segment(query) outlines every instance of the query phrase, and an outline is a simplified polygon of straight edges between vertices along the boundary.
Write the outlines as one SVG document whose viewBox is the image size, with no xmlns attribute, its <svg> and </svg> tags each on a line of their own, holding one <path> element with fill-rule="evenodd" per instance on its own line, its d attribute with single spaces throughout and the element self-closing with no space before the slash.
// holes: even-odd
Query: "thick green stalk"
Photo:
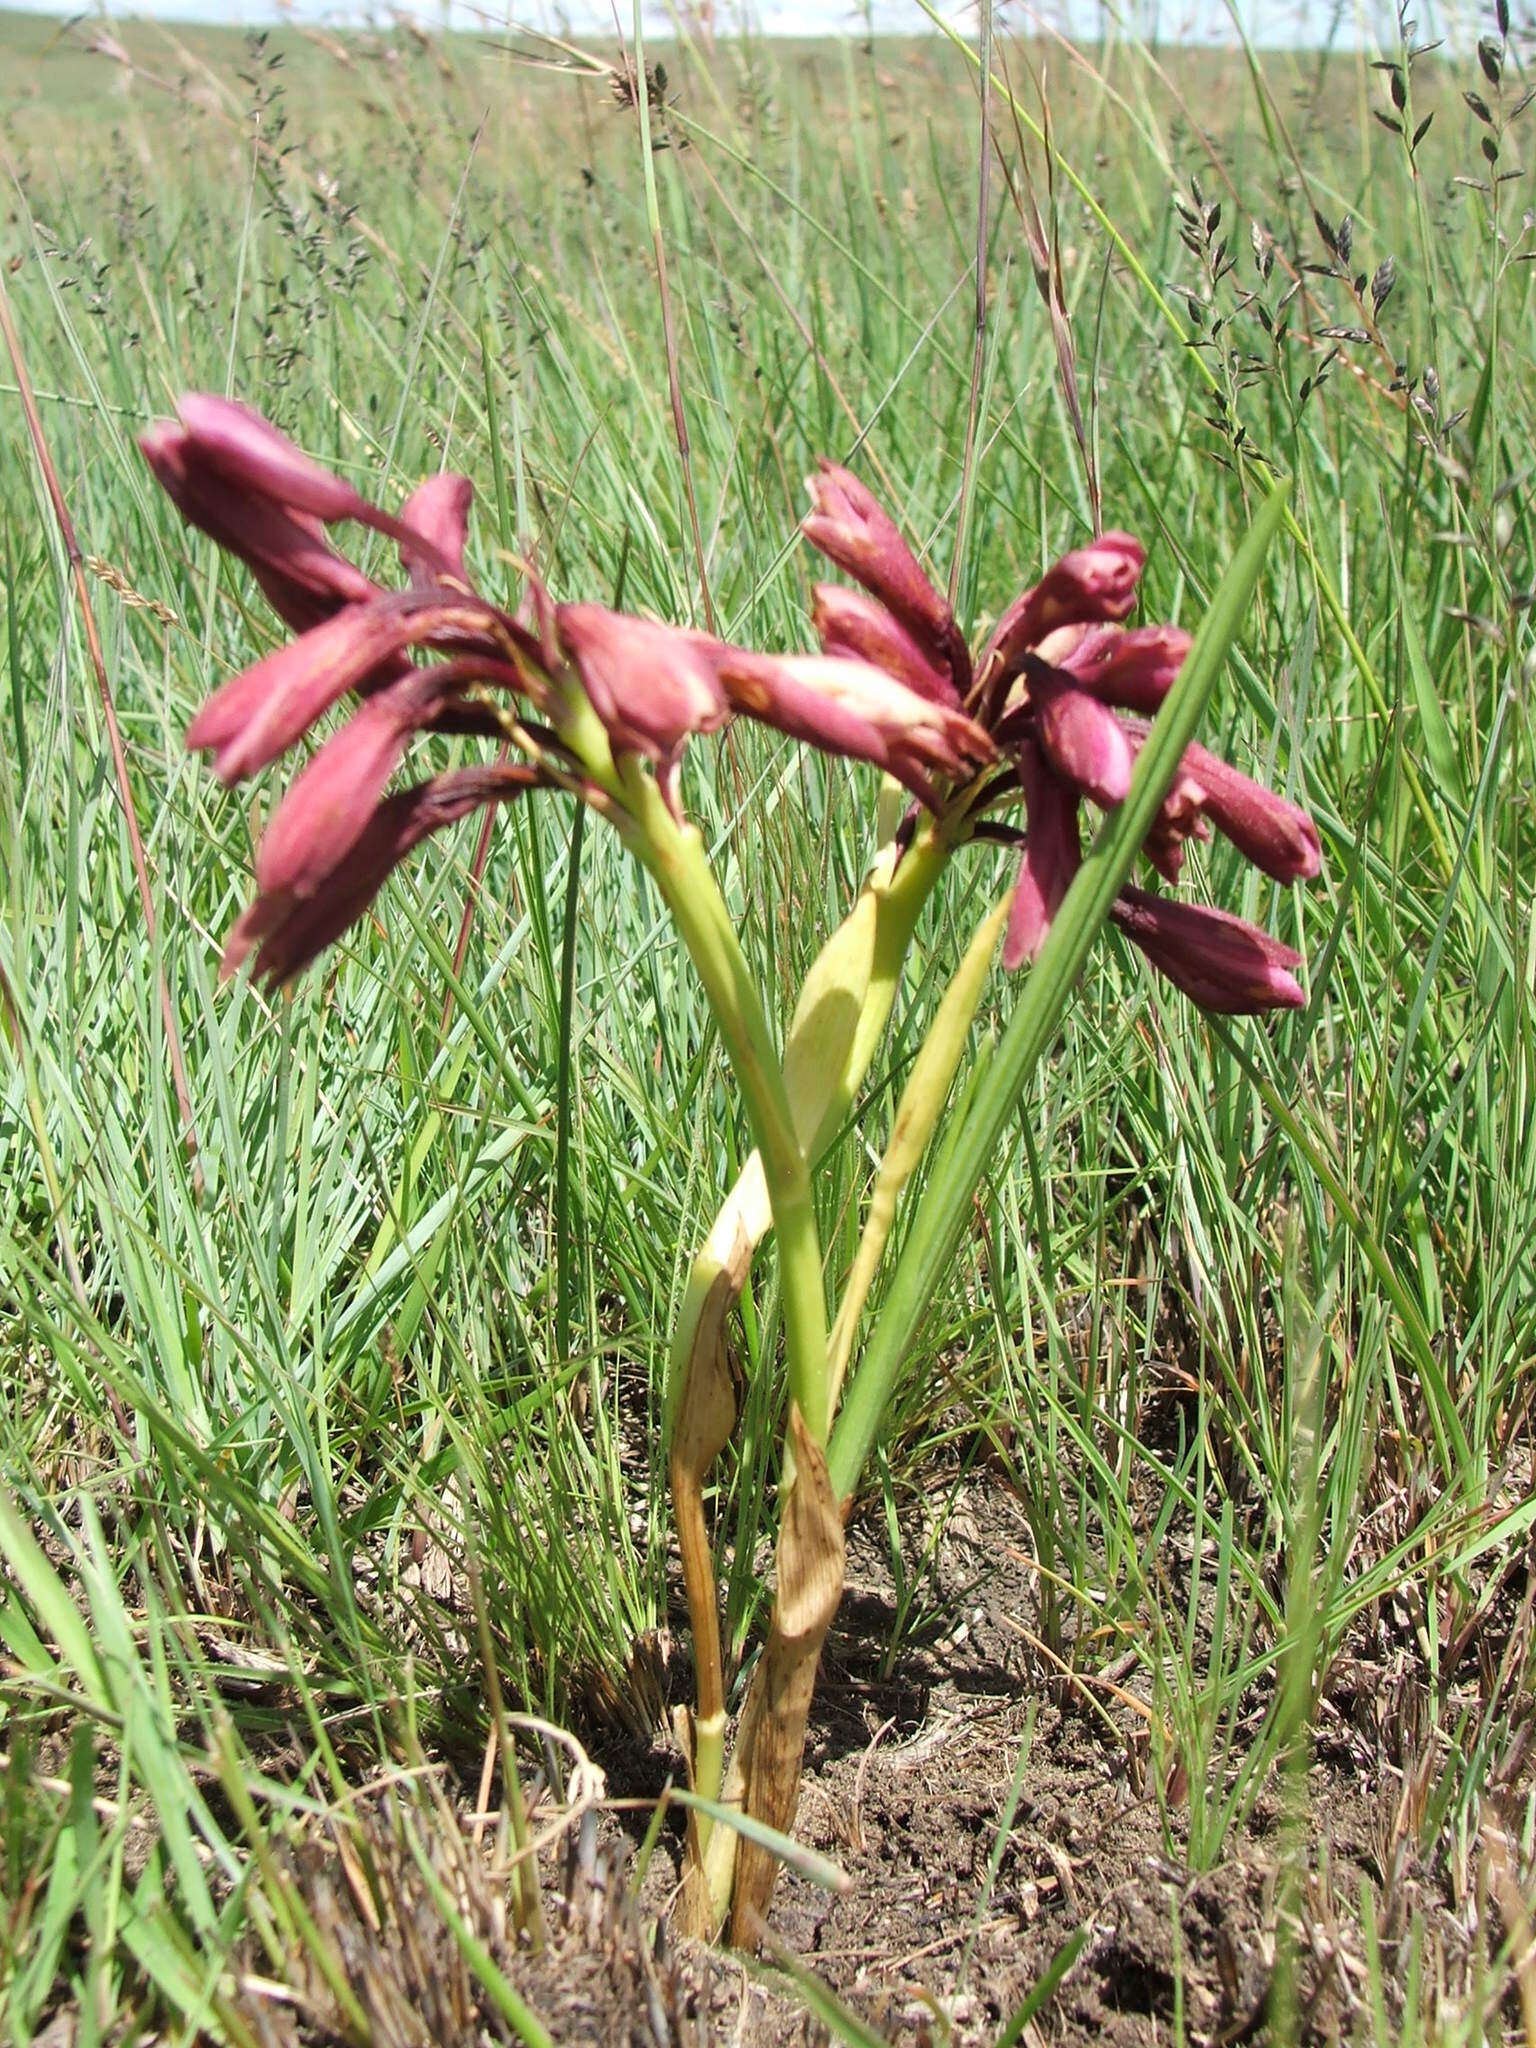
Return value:
<svg viewBox="0 0 1536 2048">
<path fill-rule="evenodd" d="M 916 923 L 949 857 L 950 845 L 925 824 L 893 873 L 876 872 L 866 881 L 860 898 L 873 889 L 878 899 L 872 952 L 858 995 L 858 1012 L 846 1042 L 831 1050 L 819 1045 L 822 1069 L 833 1059 L 837 1070 L 818 1094 L 789 1092 L 789 1110 L 799 1143 L 813 1171 L 841 1128 L 855 1094 L 863 1083 L 887 1024 Z M 696 1257 L 672 1341 L 667 1407 L 669 1438 L 701 1345 L 700 1325 L 707 1312 L 722 1315 L 717 1299 L 729 1257 L 731 1300 L 741 1292 L 752 1253 L 772 1220 L 754 1189 L 763 1165 L 760 1156 L 748 1162 L 717 1214 L 709 1238 Z M 803 991 L 781 1072 L 793 1066 L 805 999 Z M 861 909 L 858 905 L 828 943 L 820 961 L 845 939 Z M 737 1239 L 746 1233 L 745 1263 L 736 1264 Z"/>
<path fill-rule="evenodd" d="M 890 1139 L 870 1196 L 865 1225 L 839 1307 L 830 1343 L 830 1399 L 835 1407 L 861 1315 L 893 1225 L 899 1196 L 920 1160 L 946 1104 L 1013 895 L 1009 891 L 979 925 L 940 1005 L 911 1069 L 897 1109 Z"/>
<path fill-rule="evenodd" d="M 678 823 L 649 775 L 632 766 L 623 771 L 626 804 L 637 828 L 636 848 L 657 881 L 702 982 L 744 1098 L 763 1166 L 778 1249 L 787 1364 L 791 1393 L 818 1448 L 825 1445 L 829 1423 L 827 1392 L 827 1328 L 821 1252 L 811 1193 L 810 1169 L 796 1133 L 779 1061 L 758 994 L 695 828 Z"/>
<path fill-rule="evenodd" d="M 880 903 L 868 991 L 860 1012 L 843 1081 L 842 1111 L 845 1115 L 855 1093 L 862 1084 L 887 1025 L 907 955 L 921 913 L 944 870 L 953 848 L 950 842 L 931 821 L 924 822 L 883 891 Z M 826 1143 L 836 1132 L 827 1131 Z"/>
<path fill-rule="evenodd" d="M 667 1396 L 670 1485 L 694 1645 L 697 1686 L 692 1758 L 694 1791 L 707 1802 L 719 1798 L 724 1780 L 726 1723 L 717 1592 L 703 1498 L 704 1480 L 734 1424 L 734 1402 L 722 1347 L 723 1322 L 745 1284 L 756 1247 L 773 1221 L 761 1155 L 755 1152 L 722 1206 L 694 1266 L 672 1341 Z M 797 1139 L 812 1168 L 841 1127 L 884 1031 L 918 916 L 944 866 L 948 849 L 925 824 L 898 866 L 892 848 L 885 849 L 854 907 L 813 964 L 791 1024 L 781 1069 Z M 690 1814 L 690 1884 L 681 1909 L 692 1930 L 712 1939 L 728 1911 L 732 1863 L 708 1854 L 714 1821 L 697 1806 Z M 824 1001 L 857 1005 L 852 1021 L 824 1029 Z M 835 1407 L 836 1389 L 829 1364 L 827 1413 Z M 861 928 L 871 931 L 868 952 L 862 951 Z"/>
<path fill-rule="evenodd" d="M 800 1187 L 769 1194 L 774 1207 L 776 1238 L 786 1335 L 786 1353 L 791 1392 L 817 1448 L 825 1449 L 830 1425 L 828 1366 L 828 1334 L 821 1253 L 807 1169 L 802 1166 Z"/>
</svg>

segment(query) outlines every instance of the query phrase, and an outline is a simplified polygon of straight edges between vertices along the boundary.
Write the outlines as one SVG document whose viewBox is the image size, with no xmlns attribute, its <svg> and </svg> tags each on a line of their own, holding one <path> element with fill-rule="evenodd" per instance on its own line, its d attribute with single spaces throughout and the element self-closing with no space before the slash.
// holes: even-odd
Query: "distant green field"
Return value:
<svg viewBox="0 0 1536 2048">
<path fill-rule="evenodd" d="M 498 829 L 446 1024 L 443 998 L 474 856 L 473 834 L 437 840 L 291 1003 L 214 977 L 278 783 L 225 795 L 179 740 L 206 692 L 277 641 L 254 586 L 178 521 L 147 476 L 133 436 L 189 386 L 241 394 L 386 505 L 445 464 L 474 477 L 476 569 L 511 598 L 526 549 L 558 592 L 702 623 L 634 114 L 615 90 L 615 53 L 477 38 L 103 27 L 0 14 L 4 282 L 83 554 L 147 848 L 158 933 L 148 944 L 76 601 L 6 360 L 0 362 L 0 1451 L 8 1575 L 0 1585 L 0 1999 L 18 2043 L 67 2010 L 92 2039 L 247 2039 L 221 1957 L 273 1974 L 289 1895 L 262 1846 L 386 1767 L 449 1758 L 474 1784 L 485 1688 L 468 1596 L 423 1585 L 423 1559 L 473 1542 L 507 1700 L 575 1723 L 647 1718 L 651 1633 L 676 1622 L 658 1429 L 667 1329 L 690 1257 L 751 1140 L 686 960 L 618 849 L 589 832 L 573 882 L 567 808 L 519 809 Z M 1090 488 L 1021 223 L 1031 188 L 1054 230 L 1105 519 L 1148 542 L 1145 616 L 1195 624 L 1264 493 L 1253 458 L 1294 479 L 1294 512 L 1214 703 L 1205 738 L 1312 809 L 1324 837 L 1323 881 L 1278 891 L 1217 844 L 1196 858 L 1193 889 L 1266 924 L 1308 957 L 1309 1007 L 1265 1025 L 1207 1023 L 1106 938 L 908 1367 L 861 1513 L 912 1573 L 963 1464 L 983 1450 L 1026 1508 L 1040 1570 L 1030 1632 L 1074 1671 L 1126 1657 L 1172 1860 L 1208 1869 L 1300 1736 L 1344 1742 L 1332 1686 L 1346 1649 L 1412 1703 L 1378 1732 L 1386 1837 L 1373 1897 L 1347 1902 L 1363 2038 L 1494 2040 L 1514 1926 L 1485 1907 L 1489 1830 L 1530 1894 L 1536 1047 L 1532 749 L 1533 125 L 1520 70 L 1426 55 L 1394 80 L 1369 60 L 1004 42 L 996 116 L 976 483 L 956 609 L 975 628 L 1090 525 Z M 948 577 L 974 356 L 978 93 L 972 55 L 938 37 L 900 43 L 658 45 L 656 174 L 705 571 L 722 630 L 758 646 L 808 648 L 812 557 L 795 535 L 815 454 L 851 459 Z M 740 729 L 690 751 L 686 787 L 780 1021 L 870 853 L 875 777 Z M 780 1373 L 776 1301 L 762 1289 L 734 1339 L 748 1394 L 714 1508 L 732 1651 L 757 1641 Z M 865 1114 L 882 1131 L 962 928 L 1007 864 L 980 848 L 933 913 Z M 831 1265 L 847 1268 L 874 1156 L 856 1130 L 841 1143 L 821 1217 Z M 198 1179 L 181 1140 L 156 977 L 163 969 L 188 1070 Z M 574 1003 L 560 999 L 568 905 L 576 909 Z M 1445 1967 L 1403 1984 L 1410 1931 Z M 1004 1019 L 1015 993 L 999 974 L 982 1016 Z M 1030 132 L 1048 104 L 1057 163 Z"/>
</svg>

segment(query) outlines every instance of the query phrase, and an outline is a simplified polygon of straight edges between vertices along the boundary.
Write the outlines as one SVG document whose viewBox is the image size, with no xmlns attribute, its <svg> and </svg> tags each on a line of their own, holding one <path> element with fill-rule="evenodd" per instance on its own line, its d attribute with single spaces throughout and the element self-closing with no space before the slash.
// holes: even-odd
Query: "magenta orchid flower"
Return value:
<svg viewBox="0 0 1536 2048">
<path fill-rule="evenodd" d="M 1189 637 L 1172 626 L 1126 627 L 1146 557 L 1133 536 L 1113 531 L 1064 556 L 1008 606 L 973 664 L 949 608 L 872 495 L 845 472 L 825 464 L 809 484 L 813 507 L 801 530 L 865 589 L 818 585 L 813 621 L 827 653 L 857 654 L 980 726 L 1008 766 L 980 795 L 965 790 L 956 799 L 972 827 L 995 832 L 980 815 L 1001 801 L 1022 796 L 1026 820 L 1020 876 L 1004 944 L 1004 964 L 1014 969 L 1037 955 L 1081 860 L 1080 802 L 1111 809 L 1126 798 L 1137 753 L 1189 650 Z M 1158 968 L 1208 1010 L 1240 1012 L 1301 1003 L 1296 956 L 1241 920 L 1127 889 L 1115 909 L 1116 922 Z M 1168 882 L 1177 881 L 1187 840 L 1208 838 L 1212 825 L 1266 873 L 1281 881 L 1307 879 L 1321 868 L 1320 838 L 1308 814 L 1199 746 L 1188 748 L 1143 850 Z"/>
</svg>

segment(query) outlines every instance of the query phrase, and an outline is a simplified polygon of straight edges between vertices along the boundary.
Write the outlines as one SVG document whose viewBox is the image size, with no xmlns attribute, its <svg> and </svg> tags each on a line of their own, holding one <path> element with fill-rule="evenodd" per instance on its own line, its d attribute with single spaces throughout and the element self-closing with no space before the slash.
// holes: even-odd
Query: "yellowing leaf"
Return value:
<svg viewBox="0 0 1536 2048">
<path fill-rule="evenodd" d="M 946 1103 L 1011 900 L 1011 891 L 980 924 L 945 994 L 909 1074 L 871 1196 L 863 1233 L 831 1336 L 829 1348 L 830 1408 L 835 1409 L 857 1324 L 892 1227 L 899 1195 L 919 1162 Z"/>
<path fill-rule="evenodd" d="M 784 1081 L 797 1137 L 808 1157 L 814 1157 L 824 1139 L 822 1126 L 840 1113 L 847 1065 L 868 992 L 875 951 L 878 905 L 873 879 L 862 889 L 852 911 L 828 941 L 808 972 L 790 1027 L 783 1060 Z"/>
</svg>

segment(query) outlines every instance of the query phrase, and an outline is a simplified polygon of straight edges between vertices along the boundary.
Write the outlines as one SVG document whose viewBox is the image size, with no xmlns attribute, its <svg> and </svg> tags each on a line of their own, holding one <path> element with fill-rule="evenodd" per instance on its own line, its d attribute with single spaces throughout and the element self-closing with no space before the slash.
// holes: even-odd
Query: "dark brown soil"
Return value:
<svg viewBox="0 0 1536 2048">
<path fill-rule="evenodd" d="M 829 1895 L 795 1874 L 782 1877 L 772 1913 L 776 1940 L 892 2043 L 991 2043 L 1069 1945 L 1077 1952 L 1023 2038 L 1037 2041 L 1153 2043 L 1180 2026 L 1189 2041 L 1223 2043 L 1265 2037 L 1273 1996 L 1293 1998 L 1300 2038 L 1331 2039 L 1367 2032 L 1360 1900 L 1368 1883 L 1387 1929 L 1387 1976 L 1396 1977 L 1392 1943 L 1418 1911 L 1430 1946 L 1455 1975 L 1467 1952 L 1466 1914 L 1405 1855 L 1398 1825 L 1403 1777 L 1354 1726 L 1371 1726 L 1369 1673 L 1344 1660 L 1339 1739 L 1322 1742 L 1302 1785 L 1265 1787 L 1201 1869 L 1190 1868 L 1188 1809 L 1176 1768 L 1159 1799 L 1148 1732 L 1150 1692 L 1140 1658 L 1125 1656 L 1067 1679 L 1028 1633 L 1036 1611 L 1030 1537 L 1021 1508 L 999 1481 L 972 1481 L 937 1548 L 924 1598 L 929 1627 L 885 1673 L 880 1660 L 898 1619 L 882 1548 L 852 1531 L 848 1596 L 825 1655 L 807 1754 L 798 1836 L 836 1860 L 852 1881 L 845 1895 Z M 714 2038 L 750 2047 L 825 2036 L 733 1963 L 716 1958 L 691 2002 Z M 599 1754 L 615 1795 L 655 1796 L 680 1762 L 660 1739 L 647 1755 L 627 1741 Z M 645 1876 L 642 1905 L 663 1918 L 679 1875 L 680 1835 L 666 1834 Z M 1273 1988 L 1282 1915 L 1294 1976 Z M 1012 1826 L 1001 1826 L 1027 1739 Z M 1245 1736 L 1256 1733 L 1266 1702 L 1257 1697 Z M 612 1817 L 607 1838 L 626 1847 Z"/>
<path fill-rule="evenodd" d="M 899 1620 L 883 1546 L 856 1527 L 850 1534 L 849 1592 L 825 1656 L 808 1748 L 798 1836 L 836 1861 L 851 1883 L 838 1895 L 785 1873 L 772 1909 L 775 1942 L 892 2044 L 988 2048 L 1056 1965 L 1060 1978 L 1017 2039 L 1033 2044 L 1199 2042 L 1372 2039 L 1361 1898 L 1372 1896 L 1389 2005 L 1396 2003 L 1415 1921 L 1431 1968 L 1454 1998 L 1471 1971 L 1478 1900 L 1447 1857 L 1420 1864 L 1410 1794 L 1428 1775 L 1411 1751 L 1416 1659 L 1394 1651 L 1391 1615 L 1362 1620 L 1361 1655 L 1341 1655 L 1320 1704 L 1313 1760 L 1299 1783 L 1276 1772 L 1195 1869 L 1184 1771 L 1149 1737 L 1154 1711 L 1145 1658 L 1108 1638 L 1098 1666 L 1079 1652 L 1070 1678 L 1034 1638 L 1037 1577 L 1025 1515 L 1006 1485 L 987 1475 L 967 1483 L 929 1560 L 916 1645 Z M 592 1745 L 609 1797 L 543 1859 L 551 1948 L 535 1957 L 508 1924 L 506 1886 L 445 1805 L 410 1825 L 442 1830 L 431 1858 L 484 1946 L 561 2043 L 757 2047 L 829 2038 L 798 1996 L 776 1988 L 771 1968 L 672 1941 L 665 1920 L 680 1872 L 681 1831 L 664 1827 L 633 1905 L 625 1892 L 652 1803 L 681 1761 L 660 1733 L 650 1745 L 612 1734 Z M 381 2039 L 467 2044 L 507 2038 L 399 1848 L 375 1850 L 395 1889 L 379 1929 L 329 1843 L 294 1872 L 345 1954 L 363 2006 L 387 2020 Z M 302 1984 L 297 2011 L 265 2011 L 259 2036 L 285 2048 L 342 2038 L 320 1983 Z M 1262 1723 L 1268 1696 L 1256 1686 L 1233 1752 L 1243 1758 Z M 687 1684 L 675 1661 L 653 1673 L 654 1712 Z M 1168 1543 L 1169 1587 L 1182 1577 L 1177 1542 Z M 1278 1999 L 1295 2016 L 1271 2031 Z M 902 1652 L 883 1669 L 883 1652 L 900 1635 Z"/>
</svg>

